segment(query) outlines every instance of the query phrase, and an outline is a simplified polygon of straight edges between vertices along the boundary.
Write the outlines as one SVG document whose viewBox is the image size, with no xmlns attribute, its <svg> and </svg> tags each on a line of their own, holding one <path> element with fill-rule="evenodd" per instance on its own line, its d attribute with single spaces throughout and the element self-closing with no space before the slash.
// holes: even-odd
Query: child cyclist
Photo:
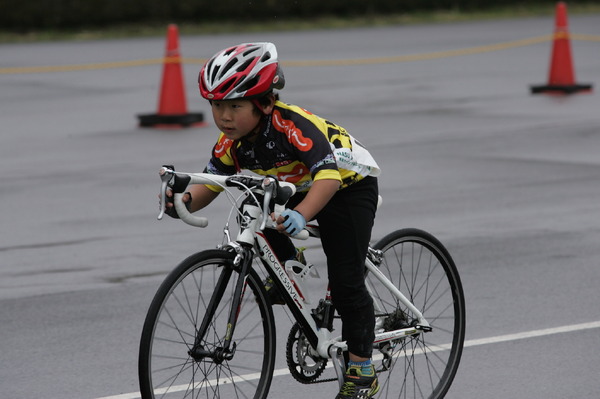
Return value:
<svg viewBox="0 0 600 399">
<path fill-rule="evenodd" d="M 276 176 L 279 180 L 294 183 L 298 190 L 276 221 L 277 230 L 266 229 L 265 233 L 282 263 L 297 256 L 296 250 L 289 237 L 304 229 L 306 221 L 316 219 L 320 227 L 322 246 L 327 258 L 328 274 L 333 303 L 342 320 L 342 338 L 348 343 L 349 361 L 343 386 L 335 399 L 370 398 L 380 389 L 371 359 L 375 320 L 373 302 L 364 284 L 364 263 L 373 225 L 378 197 L 377 176 L 380 170 L 367 150 L 342 128 L 299 107 L 281 102 L 274 90 L 284 88 L 284 77 L 278 61 L 276 47 L 271 43 L 246 43 L 225 49 L 214 55 L 202 68 L 199 75 L 200 94 L 210 102 L 214 121 L 221 132 L 205 172 L 222 175 L 232 175 L 245 168 L 259 174 Z M 220 190 L 217 186 L 193 185 L 183 199 L 192 212 L 202 209 L 216 198 Z M 167 213 L 177 218 L 175 210 L 171 203 L 167 203 Z"/>
</svg>

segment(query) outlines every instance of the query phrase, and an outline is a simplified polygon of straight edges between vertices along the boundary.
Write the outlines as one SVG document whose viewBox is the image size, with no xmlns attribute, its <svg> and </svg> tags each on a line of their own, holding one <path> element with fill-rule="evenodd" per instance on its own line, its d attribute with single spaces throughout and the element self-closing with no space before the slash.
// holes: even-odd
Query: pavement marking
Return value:
<svg viewBox="0 0 600 399">
<path fill-rule="evenodd" d="M 91 70 L 117 68 L 134 67 L 159 64 L 167 61 L 167 58 L 159 58 L 155 59 L 139 60 L 116 62 L 85 64 L 62 65 L 52 66 L 22 67 L 10 67 L 0 68 L 0 74 L 22 74 L 37 73 L 60 72 L 65 72 Z"/>
<path fill-rule="evenodd" d="M 596 35 L 580 34 L 570 34 L 570 36 L 572 39 L 584 41 L 600 41 L 600 36 Z"/>
<path fill-rule="evenodd" d="M 358 59 L 316 60 L 283 61 L 282 65 L 288 67 L 340 66 L 363 65 L 410 62 L 476 54 L 497 51 L 536 44 L 553 40 L 554 34 L 540 36 L 495 44 L 459 49 L 427 53 L 395 56 Z M 203 64 L 208 59 L 193 58 L 165 57 L 161 58 L 148 59 L 113 62 L 47 66 L 19 67 L 8 67 L 0 68 L 0 74 L 24 74 L 80 71 L 147 66 L 151 65 L 157 65 L 165 63 L 180 62 L 186 64 Z M 570 34 L 571 39 L 586 41 L 600 41 L 600 35 Z"/>
<path fill-rule="evenodd" d="M 535 330 L 518 333 L 509 334 L 486 338 L 467 340 L 464 343 L 464 348 L 498 343 L 545 336 L 564 333 L 580 331 L 591 329 L 600 328 L 600 321 L 594 321 L 585 323 Z M 117 395 L 102 397 L 95 399 L 141 399 L 140 392 L 134 392 Z M 275 377 L 290 374 L 287 368 L 282 369 L 274 370 L 273 376 Z M 171 392 L 184 391 L 189 387 L 187 384 L 180 387 L 172 387 Z M 258 374 L 237 377 L 240 379 L 257 379 L 261 376 Z M 431 351 L 436 351 L 448 349 L 450 345 L 441 345 Z M 332 366 L 330 363 L 328 367 Z"/>
</svg>

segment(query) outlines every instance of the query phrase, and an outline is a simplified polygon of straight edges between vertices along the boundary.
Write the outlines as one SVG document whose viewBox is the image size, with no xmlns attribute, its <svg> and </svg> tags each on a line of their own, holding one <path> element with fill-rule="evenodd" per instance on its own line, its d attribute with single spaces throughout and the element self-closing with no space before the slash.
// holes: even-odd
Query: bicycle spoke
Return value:
<svg viewBox="0 0 600 399">
<path fill-rule="evenodd" d="M 167 277 L 151 306 L 144 328 L 140 350 L 140 378 L 142 394 L 146 398 L 251 398 L 266 395 L 271 381 L 274 362 L 274 322 L 271 308 L 265 296 L 261 281 L 253 270 L 245 280 L 246 288 L 237 312 L 236 327 L 228 352 L 224 345 L 228 320 L 232 304 L 232 297 L 237 277 L 229 278 L 231 253 L 214 250 L 198 254 L 185 261 Z M 203 332 L 201 337 L 196 336 L 201 327 Z M 228 274 L 221 279 L 225 270 Z M 218 284 L 224 284 L 219 290 Z"/>
<path fill-rule="evenodd" d="M 416 398 L 439 399 L 445 395 L 454 377 L 462 351 L 462 344 L 464 340 L 464 300 L 459 280 L 450 256 L 442 245 L 431 235 L 416 229 L 406 229 L 389 234 L 374 247 L 384 253 L 379 269 L 419 310 L 431 326 L 431 331 L 422 331 L 415 335 L 398 339 L 381 347 L 388 356 L 378 355 L 373 357 L 375 362 L 384 361 L 382 371 L 378 375 L 382 388 L 378 398 Z M 373 276 L 367 275 L 368 284 L 378 305 L 378 311 L 393 318 L 391 322 L 382 324 L 393 330 L 417 322 L 417 317 L 390 292 Z"/>
</svg>

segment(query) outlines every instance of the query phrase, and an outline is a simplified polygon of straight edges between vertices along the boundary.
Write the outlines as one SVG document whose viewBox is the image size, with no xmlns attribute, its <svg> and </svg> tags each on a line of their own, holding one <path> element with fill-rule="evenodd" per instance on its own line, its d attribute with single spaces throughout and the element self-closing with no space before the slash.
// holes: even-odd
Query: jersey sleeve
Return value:
<svg viewBox="0 0 600 399">
<path fill-rule="evenodd" d="M 314 175 L 313 180 L 314 181 L 329 179 L 330 180 L 337 180 L 341 182 L 342 182 L 341 175 L 339 171 L 340 170 L 324 169 L 319 171 Z"/>
<path fill-rule="evenodd" d="M 217 142 L 212 149 L 212 156 L 204 170 L 205 173 L 220 175 L 233 175 L 236 171 L 233 158 L 231 152 L 234 141 L 226 138 L 223 133 L 221 133 Z M 223 188 L 217 185 L 206 185 L 206 187 L 212 191 L 217 192 L 223 191 Z"/>
<path fill-rule="evenodd" d="M 331 147 L 326 135 L 326 126 L 321 119 L 311 114 L 304 110 L 300 113 L 296 113 L 293 119 L 276 109 L 273 114 L 273 127 L 278 131 L 286 135 L 288 141 L 293 148 L 298 158 L 308 169 L 313 181 L 324 179 L 333 179 L 341 181 L 341 176 Z"/>
</svg>

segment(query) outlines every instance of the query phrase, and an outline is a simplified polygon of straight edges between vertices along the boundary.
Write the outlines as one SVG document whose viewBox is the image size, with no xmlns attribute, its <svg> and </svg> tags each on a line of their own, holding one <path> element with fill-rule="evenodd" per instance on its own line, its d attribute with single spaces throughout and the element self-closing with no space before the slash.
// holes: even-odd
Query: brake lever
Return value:
<svg viewBox="0 0 600 399">
<path fill-rule="evenodd" d="M 171 179 L 174 171 L 166 167 L 162 167 L 159 171 L 159 173 L 161 180 L 160 198 L 159 203 L 159 211 L 158 220 L 162 220 L 165 213 L 166 197 L 166 191 L 168 183 Z"/>
<path fill-rule="evenodd" d="M 266 225 L 267 219 L 270 216 L 268 212 L 270 203 L 273 196 L 273 192 L 276 190 L 277 186 L 276 181 L 272 178 L 268 177 L 263 180 L 263 182 L 261 185 L 264 191 L 263 206 L 263 213 L 260 228 L 261 231 L 265 229 Z"/>
</svg>

